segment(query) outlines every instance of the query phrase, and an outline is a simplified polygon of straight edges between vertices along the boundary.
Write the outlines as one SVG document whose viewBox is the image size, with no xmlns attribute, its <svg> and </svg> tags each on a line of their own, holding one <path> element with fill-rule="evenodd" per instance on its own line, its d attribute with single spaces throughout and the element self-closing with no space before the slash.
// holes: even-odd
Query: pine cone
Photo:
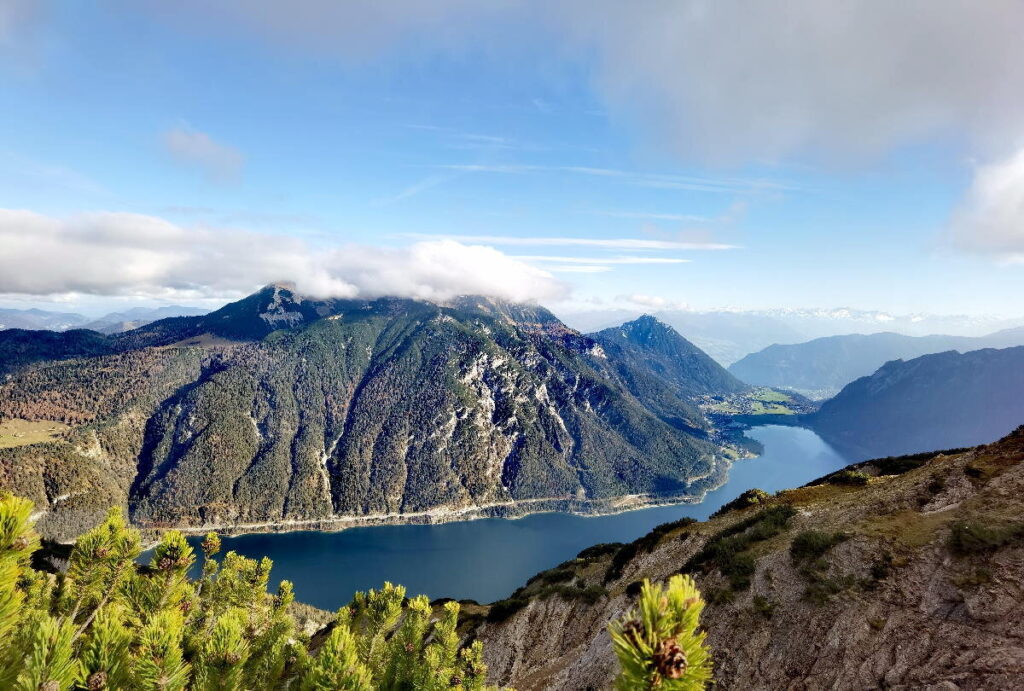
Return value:
<svg viewBox="0 0 1024 691">
<path fill-rule="evenodd" d="M 107 688 L 107 682 L 108 676 L 106 672 L 101 670 L 94 673 L 87 678 L 87 687 L 88 691 L 102 691 Z"/>
<path fill-rule="evenodd" d="M 60 691 L 60 686 L 58 681 L 54 680 L 50 680 L 43 683 L 39 685 L 39 691 Z"/>
<path fill-rule="evenodd" d="M 684 675 L 687 669 L 688 663 L 685 653 L 674 638 L 669 638 L 660 643 L 654 653 L 652 660 L 658 673 L 662 676 L 669 679 L 679 679 Z"/>
</svg>

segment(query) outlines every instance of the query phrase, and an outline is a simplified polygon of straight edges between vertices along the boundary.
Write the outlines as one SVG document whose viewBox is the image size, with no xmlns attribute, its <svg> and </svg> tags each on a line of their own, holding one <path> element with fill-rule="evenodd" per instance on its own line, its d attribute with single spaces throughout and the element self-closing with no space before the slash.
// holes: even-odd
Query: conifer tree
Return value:
<svg viewBox="0 0 1024 691">
<path fill-rule="evenodd" d="M 40 544 L 31 526 L 32 504 L 4 493 L 0 497 L 0 641 L 0 688 L 22 691 L 234 691 L 281 688 L 331 690 L 484 689 L 486 672 L 479 643 L 462 649 L 456 630 L 459 606 L 449 602 L 437 617 L 424 596 L 406 600 L 403 587 L 386 584 L 382 589 L 356 594 L 350 606 L 341 608 L 327 638 L 314 650 L 309 639 L 299 633 L 290 607 L 294 599 L 292 585 L 284 580 L 274 594 L 267 592 L 272 563 L 228 552 L 219 563 L 220 540 L 211 533 L 202 543 L 204 562 L 199 580 L 187 576 L 195 562 L 195 552 L 180 531 L 166 532 L 145 567 L 136 562 L 142 551 L 140 534 L 129 526 L 121 510 L 112 510 L 101 524 L 80 537 L 73 549 L 66 574 L 46 574 L 29 568 L 29 556 Z"/>
<path fill-rule="evenodd" d="M 700 615 L 705 604 L 692 578 L 687 575 L 674 575 L 665 586 L 644 581 L 637 606 L 609 625 L 609 632 L 621 669 L 615 685 L 622 691 L 637 691 L 656 688 L 660 691 L 698 691 L 704 689 L 711 678 L 711 661 L 705 642 L 706 633 L 698 631 Z"/>
</svg>

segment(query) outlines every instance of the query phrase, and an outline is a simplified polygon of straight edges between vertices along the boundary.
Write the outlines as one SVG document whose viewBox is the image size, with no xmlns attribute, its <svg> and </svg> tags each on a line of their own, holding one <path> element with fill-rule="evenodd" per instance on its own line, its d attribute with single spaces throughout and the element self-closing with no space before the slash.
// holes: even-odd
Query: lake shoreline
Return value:
<svg viewBox="0 0 1024 691">
<path fill-rule="evenodd" d="M 702 520 L 746 490 L 757 487 L 769 492 L 795 487 L 848 465 L 810 430 L 770 425 L 753 430 L 751 435 L 764 444 L 765 455 L 738 461 L 719 456 L 711 472 L 675 493 L 586 500 L 565 497 L 545 498 L 539 501 L 504 503 L 494 508 L 468 507 L 414 515 L 377 516 L 378 526 L 346 519 L 324 525 L 328 530 L 315 530 L 319 521 L 267 525 L 273 522 L 235 526 L 224 547 L 248 558 L 268 558 L 273 560 L 275 579 L 290 580 L 305 593 L 302 601 L 330 611 L 347 602 L 351 593 L 381 586 L 382 582 L 402 583 L 412 592 L 488 603 L 507 596 L 533 575 L 562 562 L 594 544 L 633 541 L 660 524 L 687 517 Z M 190 526 L 188 541 L 198 551 L 203 533 L 213 526 Z"/>
<path fill-rule="evenodd" d="M 582 517 L 603 517 L 654 508 L 701 504 L 708 494 L 726 485 L 729 480 L 729 471 L 736 462 L 758 460 L 758 455 L 733 460 L 726 458 L 719 459 L 714 469 L 706 475 L 691 479 L 691 486 L 698 490 L 674 494 L 635 494 L 595 499 L 581 499 L 569 496 L 518 500 L 493 504 L 462 507 L 437 508 L 415 513 L 336 516 L 336 517 L 237 524 L 206 524 L 199 526 L 176 526 L 164 528 L 141 527 L 146 533 L 159 535 L 170 530 L 177 530 L 186 535 L 201 535 L 212 532 L 226 538 L 254 535 L 284 534 L 301 532 L 338 533 L 353 528 L 417 525 L 440 525 L 490 519 L 515 520 L 541 514 L 558 513 Z M 159 537 L 147 542 L 146 549 L 150 549 L 159 542 Z"/>
</svg>

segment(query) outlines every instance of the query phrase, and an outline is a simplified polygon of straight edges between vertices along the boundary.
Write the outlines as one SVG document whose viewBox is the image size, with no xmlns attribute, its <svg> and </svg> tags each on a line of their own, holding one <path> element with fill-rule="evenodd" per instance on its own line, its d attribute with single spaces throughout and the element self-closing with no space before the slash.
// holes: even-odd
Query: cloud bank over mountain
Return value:
<svg viewBox="0 0 1024 691">
<path fill-rule="evenodd" d="M 556 299 L 565 295 L 566 287 L 550 274 L 489 247 L 446 240 L 425 240 L 402 247 L 388 248 L 352 244 L 314 247 L 295 237 L 242 230 L 181 226 L 157 217 L 138 214 L 103 212 L 59 218 L 21 210 L 0 210 L 0 294 L 51 296 L 71 293 L 111 296 L 133 296 L 163 299 L 238 296 L 260 285 L 281 280 L 293 280 L 301 292 L 323 297 L 367 297 L 391 295 L 441 301 L 461 294 L 481 294 L 517 301 Z"/>
</svg>

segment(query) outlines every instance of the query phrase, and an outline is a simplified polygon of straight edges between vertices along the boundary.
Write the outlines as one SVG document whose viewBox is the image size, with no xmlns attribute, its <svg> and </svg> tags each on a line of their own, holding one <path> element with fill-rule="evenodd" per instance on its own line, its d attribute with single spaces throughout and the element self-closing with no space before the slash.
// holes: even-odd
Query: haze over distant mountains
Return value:
<svg viewBox="0 0 1024 691">
<path fill-rule="evenodd" d="M 93 319 L 77 313 L 55 312 L 39 309 L 24 309 L 0 308 L 0 330 L 9 329 L 25 329 L 63 331 L 74 329 L 88 329 L 108 334 L 130 330 L 164 318 L 180 316 L 192 316 L 204 314 L 209 311 L 199 308 L 176 305 L 155 307 L 136 307 L 120 312 L 112 312 Z"/>
<path fill-rule="evenodd" d="M 941 335 L 911 336 L 889 332 L 866 335 L 858 334 L 825 337 L 803 343 L 788 345 L 773 345 L 747 356 L 729 366 L 730 372 L 747 383 L 791 389 L 813 398 L 826 398 L 835 394 L 845 385 L 860 377 L 868 375 L 890 360 L 915 358 L 922 355 L 952 350 L 964 352 L 986 348 L 1001 348 L 1024 345 L 1024 326 L 977 337 Z"/>
<path fill-rule="evenodd" d="M 954 351 L 926 355 L 906 361 L 898 360 L 887 363 L 872 374 L 848 384 L 836 397 L 826 401 L 810 419 L 813 427 L 823 438 L 852 460 L 905 454 L 991 442 L 1021 425 L 1024 417 L 1024 346 L 1002 349 L 982 349 L 961 354 Z"/>
<path fill-rule="evenodd" d="M 882 312 L 841 309 L 716 310 L 705 311 L 682 309 L 566 311 L 558 314 L 567 324 L 584 332 L 597 331 L 634 319 L 647 311 L 674 328 L 724 366 L 728 366 L 744 357 L 774 344 L 794 344 L 829 336 L 858 333 L 896 332 L 912 336 L 939 334 L 962 336 L 980 336 L 1004 329 L 1024 326 L 1024 318 L 1012 319 L 958 315 L 893 315 Z"/>
</svg>

